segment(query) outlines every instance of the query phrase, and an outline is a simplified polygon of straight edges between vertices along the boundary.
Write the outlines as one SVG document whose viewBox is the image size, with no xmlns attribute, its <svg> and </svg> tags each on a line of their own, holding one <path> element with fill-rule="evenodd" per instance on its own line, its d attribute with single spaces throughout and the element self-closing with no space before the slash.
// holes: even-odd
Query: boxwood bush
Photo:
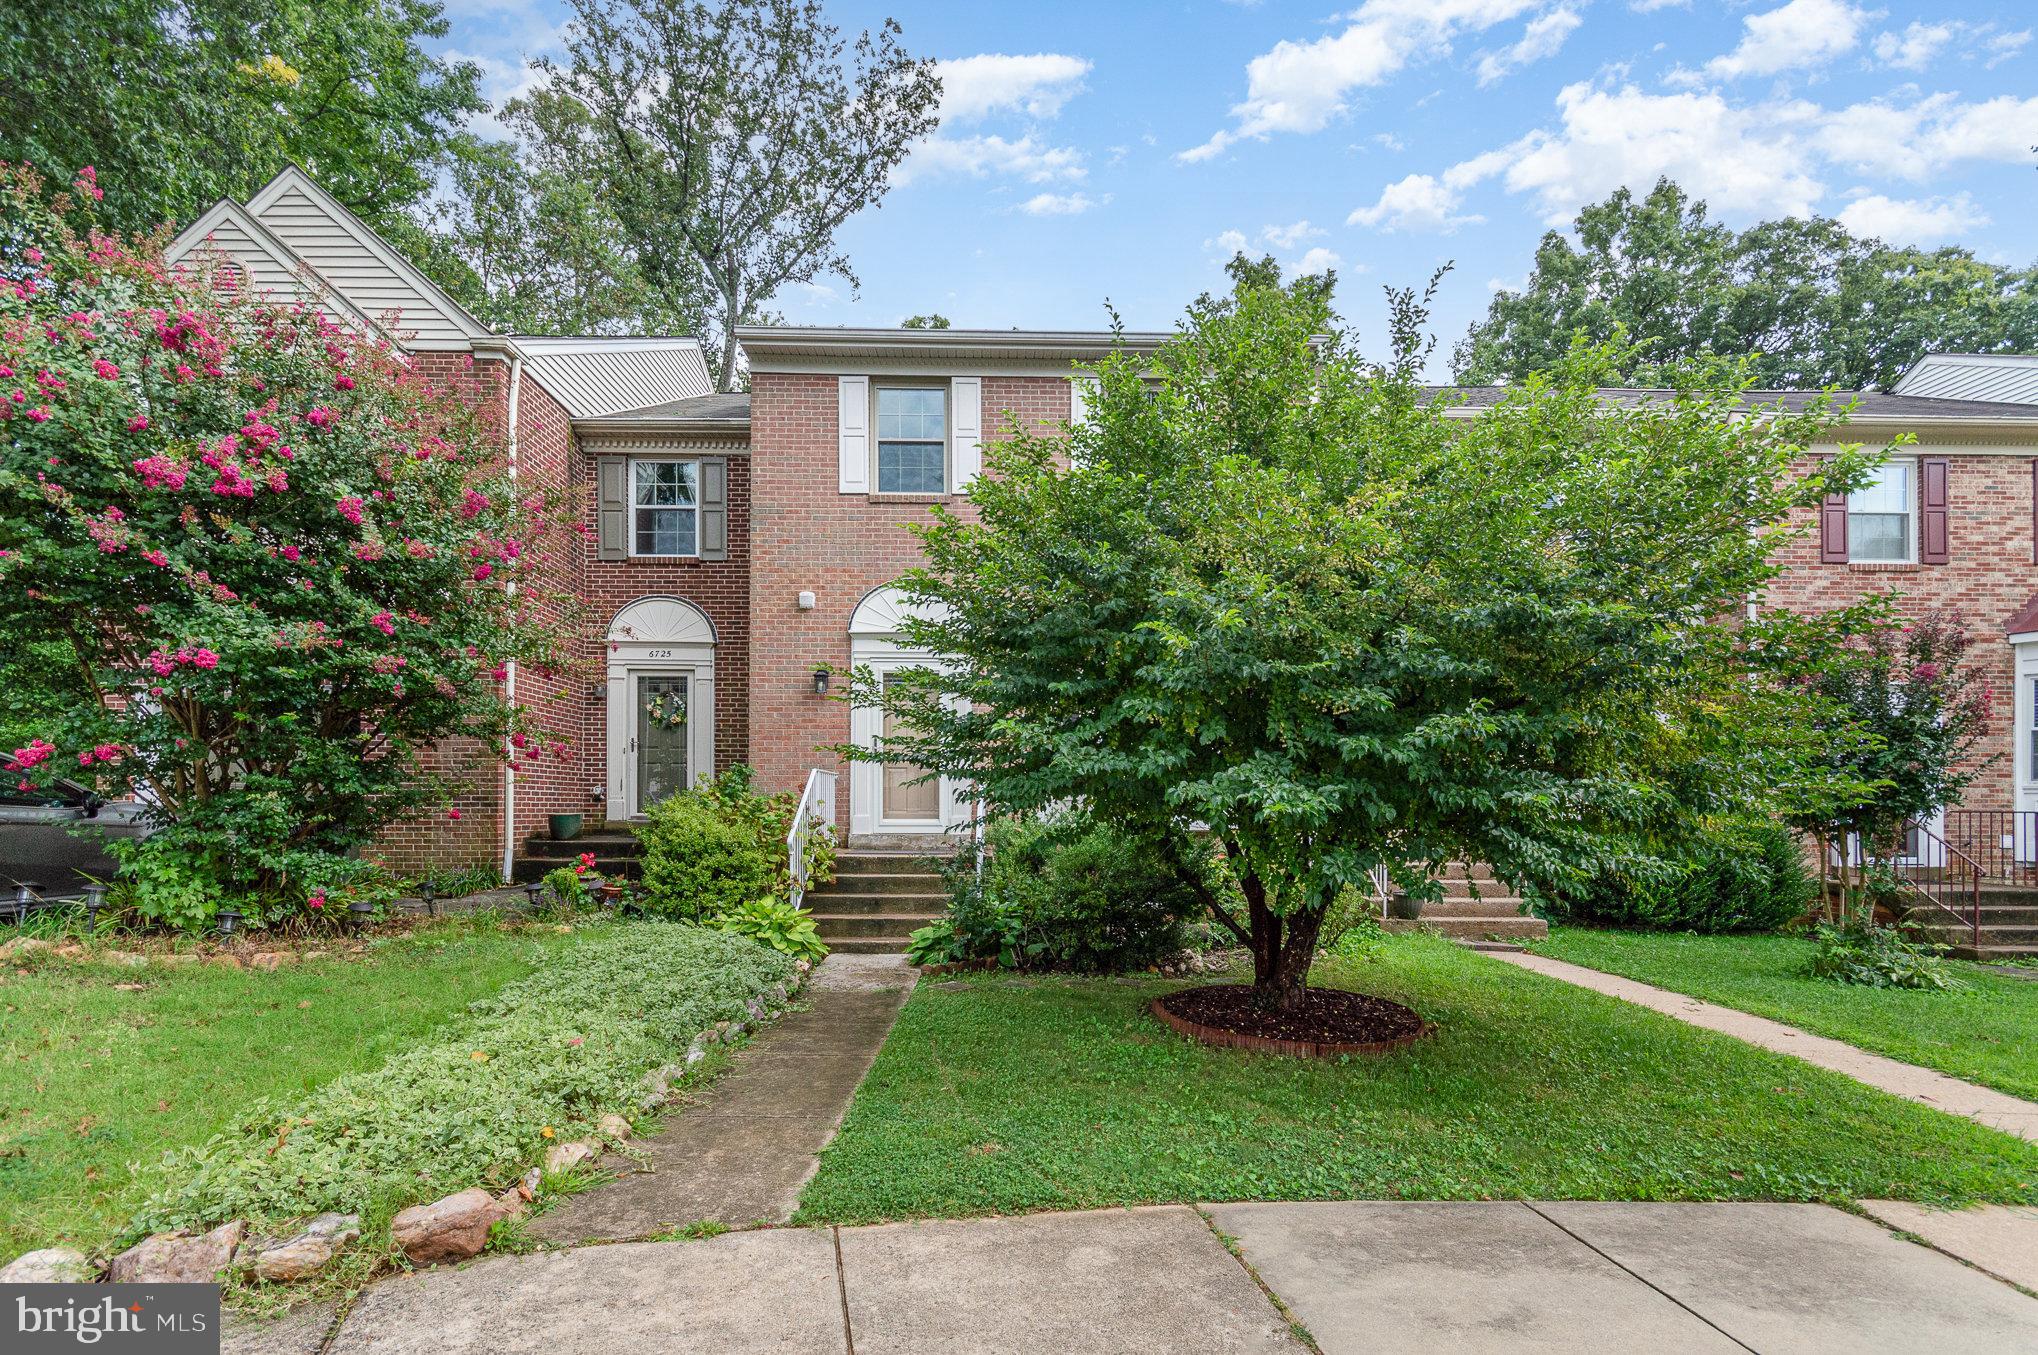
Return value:
<svg viewBox="0 0 2038 1355">
<path fill-rule="evenodd" d="M 255 1102 L 228 1132 L 164 1158 L 166 1185 L 150 1198 L 132 1226 L 135 1234 L 246 1218 L 260 1225 L 332 1210 L 359 1212 L 374 1229 L 398 1209 L 477 1184 L 500 1190 L 541 1156 L 547 1144 L 580 1137 L 603 1113 L 634 1110 L 646 1071 L 673 1060 L 697 1032 L 723 1019 L 744 1019 L 747 1002 L 792 979 L 793 959 L 733 934 L 685 924 L 644 922 L 603 925 L 573 947 L 547 956 L 539 970 L 478 1002 L 433 1040 L 393 1058 L 377 1070 L 340 1077 L 301 1099 Z"/>
<path fill-rule="evenodd" d="M 1795 837 L 1779 824 L 1761 822 L 1721 823 L 1699 839 L 1659 849 L 1653 859 L 1599 870 L 1576 882 L 1536 890 L 1538 904 L 1553 918 L 1597 926 L 1718 933 L 1774 930 L 1806 916 L 1816 890 Z"/>
</svg>

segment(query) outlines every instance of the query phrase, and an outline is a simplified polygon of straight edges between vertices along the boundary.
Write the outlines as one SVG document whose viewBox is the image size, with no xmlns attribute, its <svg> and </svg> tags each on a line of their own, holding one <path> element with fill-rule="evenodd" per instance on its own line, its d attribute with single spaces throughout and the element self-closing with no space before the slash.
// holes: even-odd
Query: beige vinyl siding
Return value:
<svg viewBox="0 0 2038 1355">
<path fill-rule="evenodd" d="M 428 296 L 381 259 L 350 231 L 294 186 L 261 211 L 257 219 L 370 318 L 380 322 L 392 311 L 398 316 L 391 327 L 409 347 L 465 347 L 469 336 L 458 320 L 434 304 Z"/>
<path fill-rule="evenodd" d="M 237 262 L 246 274 L 250 291 L 256 295 L 266 294 L 281 299 L 294 299 L 305 295 L 306 289 L 298 277 L 291 262 L 276 258 L 237 223 L 230 219 L 219 222 L 208 233 L 211 247 Z M 206 250 L 207 244 L 202 241 L 182 255 L 173 255 L 173 261 L 196 257 Z"/>
</svg>

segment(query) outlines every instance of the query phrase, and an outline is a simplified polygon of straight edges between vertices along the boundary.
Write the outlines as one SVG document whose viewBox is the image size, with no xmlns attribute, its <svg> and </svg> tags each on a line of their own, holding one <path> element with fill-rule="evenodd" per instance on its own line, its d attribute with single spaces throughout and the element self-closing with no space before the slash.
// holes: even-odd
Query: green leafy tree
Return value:
<svg viewBox="0 0 2038 1355">
<path fill-rule="evenodd" d="M 112 230 L 140 232 L 168 222 L 187 223 L 224 195 L 243 200 L 287 163 L 296 162 L 371 226 L 401 230 L 404 211 L 429 195 L 439 159 L 469 114 L 484 109 L 475 65 L 431 57 L 419 43 L 447 33 L 440 5 L 423 0 L 365 0 L 341 5 L 312 0 L 0 0 L 0 161 L 27 162 L 61 175 L 91 164 L 108 188 L 101 219 Z"/>
<path fill-rule="evenodd" d="M 152 244 L 94 231 L 87 180 L 52 200 L 33 171 L 8 167 L 0 178 L 0 227 L 8 244 L 0 304 L 0 652 L 55 642 L 59 663 L 13 669 L 3 700 L 15 717 L 43 722 L 4 759 L 9 775 L 31 788 L 57 775 L 146 801 L 159 828 L 126 862 L 139 905 L 180 925 L 196 924 L 225 897 L 260 915 L 323 903 L 319 889 L 349 874 L 347 854 L 395 819 L 438 810 L 461 776 L 425 765 L 424 750 L 468 748 L 477 762 L 557 756 L 503 696 L 504 662 L 516 657 L 544 672 L 563 639 L 539 620 L 554 600 L 530 566 L 565 533 L 552 504 L 515 486 L 478 372 L 438 386 L 389 349 L 339 329 L 311 306 L 213 290 L 208 269 L 168 270 Z"/>
<path fill-rule="evenodd" d="M 949 318 L 938 313 L 923 315 L 916 314 L 901 322 L 901 328 L 912 329 L 944 330 L 952 327 Z"/>
<path fill-rule="evenodd" d="M 930 62 L 907 54 L 894 21 L 858 37 L 852 60 L 818 0 L 573 0 L 564 63 L 541 62 L 559 92 L 581 104 L 586 116 L 554 121 L 556 163 L 569 164 L 610 204 L 638 270 L 673 314 L 704 313 L 720 390 L 735 390 L 740 382 L 734 327 L 757 320 L 780 289 L 828 275 L 857 280 L 835 237 L 844 221 L 885 197 L 893 169 L 935 124 L 940 85 Z"/>
<path fill-rule="evenodd" d="M 1743 755 L 1764 721 L 1790 717 L 1795 687 L 1759 681 L 1772 639 L 1807 623 L 1739 620 L 1746 596 L 1774 573 L 1771 552 L 1794 512 L 1859 479 L 1865 456 L 1852 449 L 1807 472 L 1801 453 L 1834 419 L 1827 409 L 1732 420 L 1741 385 L 1733 369 L 1691 371 L 1674 399 L 1609 408 L 1593 395 L 1628 351 L 1580 346 L 1490 411 L 1454 418 L 1419 387 L 1425 300 L 1396 292 L 1392 357 L 1381 367 L 1362 362 L 1332 314 L 1328 278 L 1273 285 L 1272 266 L 1239 258 L 1231 294 L 1197 300 L 1178 334 L 1147 363 L 1119 354 L 1103 362 L 1089 422 L 1061 439 L 1012 430 L 985 446 L 988 471 L 970 490 L 981 521 L 944 513 L 923 531 L 927 559 L 903 584 L 927 618 L 908 624 L 909 639 L 947 657 L 940 668 L 851 681 L 855 699 L 885 705 L 911 733 L 855 755 L 928 767 L 974 781 L 994 814 L 1081 802 L 1104 821 L 1164 834 L 1184 880 L 1253 956 L 1256 998 L 1268 1008 L 1296 1007 L 1326 913 L 1346 887 L 1370 893 L 1374 868 L 1427 895 L 1429 869 L 1454 858 L 1489 861 L 1507 878 L 1559 876 L 1600 862 L 1621 838 L 1762 796 Z M 1191 824 L 1217 837 L 1246 905 L 1235 915 L 1195 865 Z"/>
<path fill-rule="evenodd" d="M 1515 382 L 1561 361 L 1576 335 L 1601 343 L 1622 334 L 1639 345 L 1614 375 L 1622 382 L 1651 382 L 1653 366 L 1710 356 L 1754 359 L 1749 370 L 1756 385 L 1772 388 L 1888 388 L 1918 357 L 1932 351 L 2027 352 L 2038 346 L 2038 268 L 2011 268 L 1976 260 L 1968 250 L 1897 248 L 1855 237 L 1834 219 L 1765 221 L 1739 233 L 1709 218 L 1705 206 L 1666 178 L 1640 199 L 1625 188 L 1582 210 L 1573 225 L 1576 242 L 1556 230 L 1543 236 L 1527 286 L 1500 292 L 1454 352 L 1453 376 L 1465 383 Z"/>
</svg>

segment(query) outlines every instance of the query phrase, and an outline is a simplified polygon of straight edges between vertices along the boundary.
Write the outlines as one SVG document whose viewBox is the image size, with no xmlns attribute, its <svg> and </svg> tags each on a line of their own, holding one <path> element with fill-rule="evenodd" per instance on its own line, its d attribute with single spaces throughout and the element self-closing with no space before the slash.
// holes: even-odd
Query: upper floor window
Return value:
<svg viewBox="0 0 2038 1355">
<path fill-rule="evenodd" d="M 684 556 L 697 554 L 698 530 L 698 463 L 693 461 L 637 459 L 631 462 L 632 486 L 632 554 L 640 556 Z"/>
<path fill-rule="evenodd" d="M 1917 462 L 1898 459 L 1877 467 L 1869 484 L 1847 496 L 1847 545 L 1849 561 L 1880 563 L 1911 563 L 1917 561 Z"/>
<path fill-rule="evenodd" d="M 876 437 L 876 491 L 880 493 L 929 494 L 938 495 L 946 492 L 947 435 L 948 431 L 947 388 L 943 386 L 877 386 L 875 393 Z"/>
</svg>

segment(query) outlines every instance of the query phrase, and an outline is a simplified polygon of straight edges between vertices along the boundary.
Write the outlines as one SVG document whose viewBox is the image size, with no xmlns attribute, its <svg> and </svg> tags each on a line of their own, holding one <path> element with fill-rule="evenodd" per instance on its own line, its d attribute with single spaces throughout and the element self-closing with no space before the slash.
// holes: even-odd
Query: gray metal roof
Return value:
<svg viewBox="0 0 2038 1355">
<path fill-rule="evenodd" d="M 511 340 L 524 356 L 527 369 L 577 421 L 710 393 L 711 385 L 698 341 L 688 338 L 519 336 Z"/>
<path fill-rule="evenodd" d="M 2038 354 L 1935 354 L 1922 357 L 1898 382 L 1894 390 L 1899 395 L 2017 403 L 2038 405 Z"/>
<path fill-rule="evenodd" d="M 1912 395 L 1864 391 L 1832 393 L 1835 408 L 1852 403 L 1851 419 L 1860 420 L 2027 420 L 2038 424 L 2038 405 L 1986 400 L 1929 398 Z M 1433 395 L 1444 395 L 1451 406 L 1462 408 L 1488 408 L 1506 397 L 1513 388 L 1500 386 L 1434 386 L 1424 388 Z M 1768 405 L 1791 409 L 1802 409 L 1822 393 L 1815 391 L 1787 390 L 1749 390 L 1743 397 L 1749 407 Z M 1656 388 L 1602 388 L 1597 394 L 1608 403 L 1636 405 L 1673 398 L 1675 391 Z"/>
<path fill-rule="evenodd" d="M 739 326 L 735 334 L 753 363 L 768 359 L 826 357 L 850 354 L 865 357 L 931 357 L 1031 361 L 1098 359 L 1122 346 L 1135 351 L 1150 351 L 1176 336 L 1171 332 L 1066 331 L 792 326 Z"/>
</svg>

